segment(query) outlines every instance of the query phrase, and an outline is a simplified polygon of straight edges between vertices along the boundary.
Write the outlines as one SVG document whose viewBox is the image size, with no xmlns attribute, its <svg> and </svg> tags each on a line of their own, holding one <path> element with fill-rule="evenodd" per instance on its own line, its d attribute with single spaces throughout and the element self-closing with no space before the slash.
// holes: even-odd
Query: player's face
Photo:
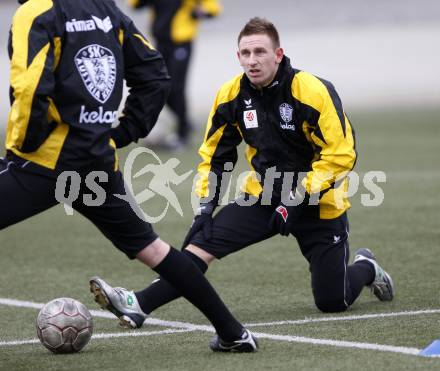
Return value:
<svg viewBox="0 0 440 371">
<path fill-rule="evenodd" d="M 267 34 L 255 34 L 255 35 L 243 36 L 239 42 L 237 55 L 241 66 L 243 67 L 245 73 L 253 85 L 259 88 L 266 86 L 272 81 L 276 74 L 279 64 L 283 57 L 283 48 L 276 48 Z"/>
</svg>

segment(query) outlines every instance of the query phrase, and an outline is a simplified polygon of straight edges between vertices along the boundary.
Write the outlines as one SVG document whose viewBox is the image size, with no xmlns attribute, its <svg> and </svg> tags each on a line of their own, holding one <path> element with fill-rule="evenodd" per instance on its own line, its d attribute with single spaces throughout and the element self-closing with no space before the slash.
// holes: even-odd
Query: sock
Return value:
<svg viewBox="0 0 440 371">
<path fill-rule="evenodd" d="M 352 298 L 351 303 L 358 297 L 364 286 L 369 285 L 372 283 L 375 277 L 375 271 L 374 266 L 370 263 L 366 261 L 360 261 L 347 267 L 348 278 L 350 283 Z"/>
<path fill-rule="evenodd" d="M 140 306 L 144 313 L 149 314 L 158 308 L 182 296 L 181 292 L 169 283 L 162 277 L 159 277 L 152 282 L 148 287 L 135 293 Z M 185 249 L 181 252 L 192 260 L 203 274 L 207 272 L 208 266 L 203 260 L 196 255 Z"/>
<path fill-rule="evenodd" d="M 220 298 L 214 289 L 201 272 L 188 256 L 172 248 L 167 256 L 153 269 L 177 289 L 181 292 L 183 296 L 199 309 L 210 321 L 216 330 L 221 339 L 228 342 L 240 338 L 244 330 L 243 326 L 236 320 Z"/>
</svg>

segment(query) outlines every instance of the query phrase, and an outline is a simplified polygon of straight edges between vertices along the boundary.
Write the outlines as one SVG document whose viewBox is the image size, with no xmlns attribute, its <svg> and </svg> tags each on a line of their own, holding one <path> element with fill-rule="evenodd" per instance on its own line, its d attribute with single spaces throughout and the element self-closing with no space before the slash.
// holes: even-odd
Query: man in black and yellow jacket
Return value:
<svg viewBox="0 0 440 371">
<path fill-rule="evenodd" d="M 205 278 L 186 253 L 179 252 L 160 239 L 149 223 L 137 216 L 142 214 L 126 190 L 121 173 L 117 168 L 115 147 L 122 147 L 148 134 L 154 125 L 167 97 L 169 86 L 169 77 L 162 57 L 140 33 L 129 18 L 120 11 L 112 0 L 21 0 L 22 5 L 14 15 L 10 36 L 9 49 L 11 60 L 11 103 L 6 140 L 7 157 L 0 160 L 0 230 L 57 205 L 59 180 L 67 174 L 71 180 L 70 194 L 75 179 L 80 179 L 76 198 L 70 200 L 70 206 L 88 219 L 120 250 L 132 259 L 136 258 L 156 271 L 179 288 L 185 297 L 203 312 L 213 324 L 218 334 L 211 348 L 216 351 L 221 346 L 244 352 L 254 352 L 257 348 L 257 343 L 251 334 L 234 318 Z M 90 288 L 99 304 L 116 315 L 124 326 L 140 327 L 147 315 L 141 310 L 135 293 L 121 288 L 114 288 L 98 277 L 90 279 Z M 111 128 L 116 119 L 121 98 L 124 78 L 130 90 L 118 126 Z M 90 184 L 104 191 L 104 196 L 93 199 L 89 193 Z"/>
<path fill-rule="evenodd" d="M 202 161 L 198 168 L 199 177 L 196 192 L 200 199 L 200 206 L 183 246 L 204 273 L 210 262 L 278 234 L 286 236 L 293 235 L 297 240 L 302 253 L 309 263 L 315 305 L 323 312 L 338 312 L 346 310 L 359 295 L 364 286 L 369 286 L 380 301 L 392 300 L 394 293 L 392 278 L 382 269 L 369 249 L 358 249 L 353 264 L 348 265 L 349 255 L 347 210 L 350 206 L 346 196 L 348 184 L 347 175 L 355 164 L 356 156 L 353 128 L 343 109 L 341 101 L 332 84 L 309 73 L 292 68 L 280 45 L 278 32 L 272 23 L 262 18 L 253 18 L 245 25 L 238 37 L 238 58 L 244 72 L 223 85 L 219 90 L 209 117 L 204 141 L 199 151 Z M 229 174 L 237 160 L 237 147 L 243 139 L 247 145 L 245 155 L 251 168 L 242 185 L 243 196 L 224 207 L 212 218 L 213 213 L 227 188 Z M 163 279 L 155 281 L 139 295 L 146 314 L 179 296 L 179 292 Z"/>
<path fill-rule="evenodd" d="M 187 111 L 186 86 L 188 70 L 193 47 L 193 42 L 197 35 L 200 20 L 215 17 L 222 11 L 218 0 L 128 0 L 130 5 L 135 8 L 141 8 L 148 5 L 153 10 L 152 25 L 152 34 L 156 41 L 157 47 L 163 56 L 172 80 L 171 90 L 167 101 L 167 105 L 175 115 L 177 120 L 177 138 L 168 140 L 164 145 L 172 149 L 181 149 L 185 147 L 189 139 L 191 126 Z"/>
</svg>

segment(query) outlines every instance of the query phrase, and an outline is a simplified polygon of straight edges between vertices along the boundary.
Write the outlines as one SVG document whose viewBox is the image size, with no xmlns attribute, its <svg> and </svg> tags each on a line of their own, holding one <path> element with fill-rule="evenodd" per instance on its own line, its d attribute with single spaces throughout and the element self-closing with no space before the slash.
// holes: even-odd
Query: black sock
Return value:
<svg viewBox="0 0 440 371">
<path fill-rule="evenodd" d="M 169 254 L 153 269 L 183 294 L 183 296 L 199 309 L 210 321 L 215 328 L 220 338 L 225 341 L 232 341 L 240 338 L 244 330 L 242 325 L 235 319 L 201 271 L 197 267 L 186 255 L 171 248 Z"/>
<path fill-rule="evenodd" d="M 351 303 L 358 297 L 364 286 L 368 285 L 372 283 L 375 277 L 375 269 L 372 263 L 365 261 L 359 261 L 347 267 L 347 271 L 351 288 L 352 298 Z"/>
<path fill-rule="evenodd" d="M 182 296 L 180 291 L 178 290 L 163 278 L 160 276 L 152 282 L 148 287 L 135 293 L 141 308 L 146 314 L 149 314 L 158 308 Z M 199 257 L 185 249 L 181 252 L 189 257 L 197 266 L 203 274 L 207 271 L 208 265 Z"/>
</svg>

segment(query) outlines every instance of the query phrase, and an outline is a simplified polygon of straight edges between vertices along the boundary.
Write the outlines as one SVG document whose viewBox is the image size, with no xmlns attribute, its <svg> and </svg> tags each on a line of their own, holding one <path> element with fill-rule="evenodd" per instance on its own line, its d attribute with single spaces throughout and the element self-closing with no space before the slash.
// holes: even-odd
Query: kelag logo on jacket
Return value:
<svg viewBox="0 0 440 371">
<path fill-rule="evenodd" d="M 112 124 L 116 119 L 119 111 L 104 111 L 103 107 L 99 106 L 97 111 L 87 111 L 85 106 L 83 105 L 81 108 L 79 123 L 84 124 L 97 124 L 95 123 L 104 124 Z"/>
<path fill-rule="evenodd" d="M 295 125 L 293 124 L 289 124 L 292 120 L 293 108 L 290 104 L 286 103 L 282 103 L 279 107 L 280 116 L 284 122 L 284 124 L 280 122 L 280 126 L 282 129 L 295 131 Z"/>
<path fill-rule="evenodd" d="M 106 102 L 111 95 L 115 86 L 116 74 L 116 62 L 112 51 L 97 44 L 93 44 L 83 48 L 75 55 L 75 64 L 89 93 L 98 101 L 102 104 Z"/>
</svg>

